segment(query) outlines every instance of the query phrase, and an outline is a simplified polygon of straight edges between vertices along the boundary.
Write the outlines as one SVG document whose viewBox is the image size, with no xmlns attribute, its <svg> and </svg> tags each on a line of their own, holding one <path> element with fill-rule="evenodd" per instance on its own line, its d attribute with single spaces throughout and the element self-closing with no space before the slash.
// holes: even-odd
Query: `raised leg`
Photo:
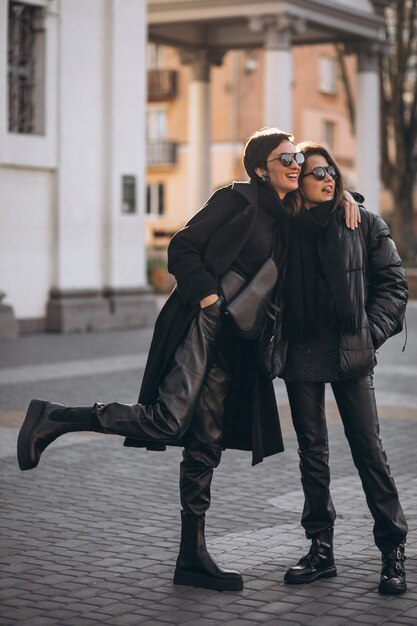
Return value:
<svg viewBox="0 0 417 626">
<path fill-rule="evenodd" d="M 57 404 L 36 400 L 31 402 L 19 435 L 17 449 L 19 466 L 23 471 L 36 467 L 45 448 L 58 437 L 68 432 L 87 430 L 136 438 L 146 441 L 173 442 L 180 440 L 190 425 L 207 374 L 217 350 L 221 329 L 221 302 L 219 301 L 200 312 L 192 322 L 187 334 L 175 352 L 170 369 L 161 384 L 157 402 L 152 405 L 114 403 L 106 404 L 95 404 L 93 408 L 67 407 Z"/>
</svg>

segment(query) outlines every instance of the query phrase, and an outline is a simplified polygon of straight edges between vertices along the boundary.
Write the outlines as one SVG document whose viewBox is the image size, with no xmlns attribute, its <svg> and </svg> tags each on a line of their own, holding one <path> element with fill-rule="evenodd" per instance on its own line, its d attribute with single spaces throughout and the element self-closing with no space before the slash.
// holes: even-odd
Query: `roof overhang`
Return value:
<svg viewBox="0 0 417 626">
<path fill-rule="evenodd" d="M 358 9 L 354 1 L 350 4 L 339 0 L 257 0 L 211 0 L 209 5 L 203 0 L 148 0 L 148 17 L 149 37 L 151 41 L 177 47 L 194 48 L 204 47 L 221 50 L 262 47 L 264 43 L 264 34 L 261 29 L 252 28 L 256 20 L 264 16 L 293 18 L 304 25 L 293 34 L 292 45 L 298 45 L 343 42 L 351 43 L 368 41 L 370 43 L 383 40 L 383 17 L 381 13 L 381 3 L 386 6 L 387 0 L 377 0 L 377 5 L 365 0 L 359 3 L 365 10 Z"/>
</svg>

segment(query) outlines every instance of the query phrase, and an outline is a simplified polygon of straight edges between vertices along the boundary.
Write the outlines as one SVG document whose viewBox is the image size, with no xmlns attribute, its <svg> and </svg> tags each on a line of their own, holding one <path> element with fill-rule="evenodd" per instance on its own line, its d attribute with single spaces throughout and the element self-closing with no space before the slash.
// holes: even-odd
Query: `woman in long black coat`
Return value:
<svg viewBox="0 0 417 626">
<path fill-rule="evenodd" d="M 96 404 L 92 407 L 67 407 L 54 403 L 32 400 L 18 439 L 18 462 L 22 471 L 36 467 L 45 448 L 59 436 L 68 432 L 85 430 L 126 436 L 126 444 L 161 449 L 167 444 L 184 445 L 180 476 L 182 515 L 181 545 L 173 582 L 222 590 L 237 590 L 243 587 L 240 573 L 221 569 L 210 556 L 205 546 L 204 533 L 205 513 L 210 504 L 210 487 L 214 469 L 220 462 L 222 449 L 229 447 L 253 451 L 253 464 L 283 450 L 277 407 L 272 383 L 258 360 L 257 342 L 240 339 L 224 321 L 222 314 L 223 302 L 219 286 L 221 278 L 231 267 L 249 281 L 273 252 L 278 267 L 282 266 L 286 250 L 288 215 L 281 202 L 288 192 L 296 190 L 302 157 L 295 149 L 292 136 L 277 129 L 263 129 L 251 137 L 245 148 L 244 163 L 251 182 L 233 184 L 216 191 L 206 204 L 171 241 L 168 252 L 169 271 L 176 277 L 177 285 L 157 319 L 138 404 Z"/>
</svg>

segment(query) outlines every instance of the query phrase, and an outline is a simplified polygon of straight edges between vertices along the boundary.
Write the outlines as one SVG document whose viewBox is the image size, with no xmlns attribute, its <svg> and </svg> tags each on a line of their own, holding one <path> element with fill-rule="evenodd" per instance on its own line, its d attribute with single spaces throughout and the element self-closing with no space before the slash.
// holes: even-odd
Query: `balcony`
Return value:
<svg viewBox="0 0 417 626">
<path fill-rule="evenodd" d="M 177 143 L 163 140 L 159 140 L 155 141 L 148 141 L 147 148 L 147 166 L 157 166 L 174 165 L 177 161 Z"/>
<path fill-rule="evenodd" d="M 177 71 L 164 69 L 166 70 L 148 70 L 148 101 L 169 100 L 175 98 L 177 94 Z"/>
</svg>

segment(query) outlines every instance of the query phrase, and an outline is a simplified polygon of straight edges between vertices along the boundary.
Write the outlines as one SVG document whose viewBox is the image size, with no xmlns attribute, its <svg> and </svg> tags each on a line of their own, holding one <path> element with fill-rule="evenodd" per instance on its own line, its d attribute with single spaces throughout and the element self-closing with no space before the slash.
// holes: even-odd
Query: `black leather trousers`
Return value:
<svg viewBox="0 0 417 626">
<path fill-rule="evenodd" d="M 208 373 L 221 345 L 221 301 L 214 304 L 200 311 L 192 322 L 186 335 L 177 348 L 167 372 L 160 384 L 158 391 L 158 398 L 155 404 L 146 405 L 140 404 L 125 404 L 116 402 L 108 404 L 95 404 L 94 411 L 104 432 L 151 442 L 172 443 L 180 441 L 190 426 Z"/>
<path fill-rule="evenodd" d="M 369 509 L 374 519 L 374 536 L 377 547 L 383 552 L 391 549 L 406 539 L 408 527 L 399 500 L 397 491 L 380 437 L 379 425 L 372 377 L 368 376 L 358 380 L 350 380 L 331 383 L 334 394 L 350 447 L 353 460 L 359 473 Z M 307 537 L 311 538 L 333 525 L 336 515 L 330 494 L 330 471 L 328 463 L 329 453 L 324 401 L 325 382 L 286 382 L 294 427 L 297 435 L 299 450 L 301 477 L 305 500 L 301 523 L 305 529 Z"/>
<path fill-rule="evenodd" d="M 224 416 L 224 402 L 229 389 L 230 377 L 225 355 L 224 337 L 221 312 L 222 302 L 218 302 L 202 310 L 192 322 L 184 339 L 177 348 L 167 372 L 160 385 L 158 400 L 152 405 L 112 403 L 95 405 L 94 411 L 104 432 L 137 438 L 143 441 L 173 443 L 184 440 L 185 446 L 180 472 L 181 505 L 186 513 L 202 517 L 210 505 L 210 488 L 214 469 L 218 466 L 221 457 Z"/>
<path fill-rule="evenodd" d="M 221 348 L 207 375 L 194 416 L 185 437 L 185 445 L 180 470 L 180 491 L 182 508 L 184 512 L 197 516 L 202 517 L 210 506 L 211 484 L 214 469 L 219 465 L 222 451 L 222 440 L 224 421 L 224 404 L 230 385 L 229 369 Z"/>
</svg>

